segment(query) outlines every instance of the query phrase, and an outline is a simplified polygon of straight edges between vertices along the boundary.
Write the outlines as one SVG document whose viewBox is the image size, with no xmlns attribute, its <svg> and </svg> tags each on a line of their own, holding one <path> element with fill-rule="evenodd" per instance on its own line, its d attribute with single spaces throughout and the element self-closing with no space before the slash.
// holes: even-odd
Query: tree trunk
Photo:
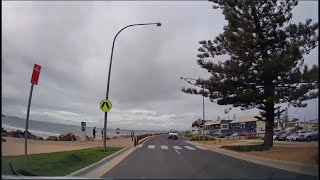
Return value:
<svg viewBox="0 0 320 180">
<path fill-rule="evenodd" d="M 266 86 L 265 87 L 266 102 L 265 105 L 266 115 L 265 130 L 264 145 L 268 147 L 272 147 L 273 145 L 273 139 L 274 123 L 274 119 L 275 115 L 274 110 L 274 89 L 273 84 L 270 84 Z"/>
<path fill-rule="evenodd" d="M 265 130 L 264 143 L 262 143 L 266 146 L 271 147 L 273 146 L 273 134 L 274 122 L 272 121 L 267 120 L 265 123 Z"/>
</svg>

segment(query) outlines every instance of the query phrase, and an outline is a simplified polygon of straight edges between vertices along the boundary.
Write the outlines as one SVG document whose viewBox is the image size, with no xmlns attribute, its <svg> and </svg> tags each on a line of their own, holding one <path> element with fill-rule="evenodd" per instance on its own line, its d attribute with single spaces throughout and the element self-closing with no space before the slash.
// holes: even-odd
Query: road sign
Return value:
<svg viewBox="0 0 320 180">
<path fill-rule="evenodd" d="M 104 112 L 108 112 L 112 107 L 112 105 L 110 101 L 106 99 L 103 99 L 100 103 L 100 109 Z"/>
<path fill-rule="evenodd" d="M 40 65 L 34 64 L 33 73 L 32 72 L 31 83 L 32 83 L 36 85 L 38 84 L 39 77 L 40 73 L 41 67 Z"/>
</svg>

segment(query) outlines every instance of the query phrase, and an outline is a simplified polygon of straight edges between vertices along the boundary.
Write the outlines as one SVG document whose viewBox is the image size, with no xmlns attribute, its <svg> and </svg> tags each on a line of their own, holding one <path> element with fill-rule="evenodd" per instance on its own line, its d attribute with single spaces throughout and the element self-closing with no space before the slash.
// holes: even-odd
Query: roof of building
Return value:
<svg viewBox="0 0 320 180">
<path fill-rule="evenodd" d="M 221 123 L 221 121 L 217 121 L 209 120 L 204 123 L 205 126 L 216 125 Z"/>
<path fill-rule="evenodd" d="M 221 120 L 221 124 L 227 124 L 231 122 L 233 120 Z"/>
<path fill-rule="evenodd" d="M 245 115 L 243 116 L 235 117 L 237 118 L 229 123 L 237 123 L 246 122 L 257 121 L 258 119 L 254 117 L 259 115 Z"/>
</svg>

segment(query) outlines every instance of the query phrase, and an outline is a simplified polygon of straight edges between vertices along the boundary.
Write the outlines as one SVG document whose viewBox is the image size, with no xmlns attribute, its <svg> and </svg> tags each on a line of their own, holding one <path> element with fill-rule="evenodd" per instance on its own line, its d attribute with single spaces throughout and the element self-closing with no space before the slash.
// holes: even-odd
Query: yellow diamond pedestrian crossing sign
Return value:
<svg viewBox="0 0 320 180">
<path fill-rule="evenodd" d="M 111 110 L 110 109 L 112 108 L 112 105 L 110 101 L 106 99 L 103 99 L 100 103 L 100 108 L 103 112 L 107 112 Z"/>
</svg>

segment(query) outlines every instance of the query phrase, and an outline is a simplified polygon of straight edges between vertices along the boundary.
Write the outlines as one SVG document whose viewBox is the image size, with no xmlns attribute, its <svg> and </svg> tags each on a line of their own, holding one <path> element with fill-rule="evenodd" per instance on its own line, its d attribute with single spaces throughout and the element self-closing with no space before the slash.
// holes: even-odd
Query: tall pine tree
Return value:
<svg viewBox="0 0 320 180">
<path fill-rule="evenodd" d="M 212 76 L 208 79 L 198 79 L 196 85 L 204 86 L 205 92 L 192 88 L 183 88 L 182 91 L 191 94 L 199 94 L 204 95 L 212 101 L 216 101 L 220 105 L 231 105 L 245 109 L 256 108 L 260 109 L 261 116 L 259 119 L 265 121 L 266 128 L 264 141 L 264 145 L 271 147 L 273 142 L 274 117 L 283 111 L 278 111 L 279 107 L 275 107 L 276 104 L 283 103 L 289 103 L 299 107 L 307 105 L 303 101 L 313 98 L 318 97 L 318 80 L 319 68 L 315 64 L 311 69 L 304 65 L 303 55 L 308 53 L 314 48 L 318 46 L 318 23 L 311 23 L 312 19 L 307 19 L 304 23 L 292 24 L 292 9 L 298 4 L 298 0 L 287 0 L 283 1 L 271 0 L 211 0 L 214 4 L 213 9 L 221 8 L 228 23 L 224 28 L 224 31 L 216 37 L 213 41 L 207 40 L 200 41 L 201 46 L 198 50 L 198 63 L 200 67 L 206 69 Z M 223 61 L 219 61 L 219 56 L 228 59 Z"/>
</svg>

